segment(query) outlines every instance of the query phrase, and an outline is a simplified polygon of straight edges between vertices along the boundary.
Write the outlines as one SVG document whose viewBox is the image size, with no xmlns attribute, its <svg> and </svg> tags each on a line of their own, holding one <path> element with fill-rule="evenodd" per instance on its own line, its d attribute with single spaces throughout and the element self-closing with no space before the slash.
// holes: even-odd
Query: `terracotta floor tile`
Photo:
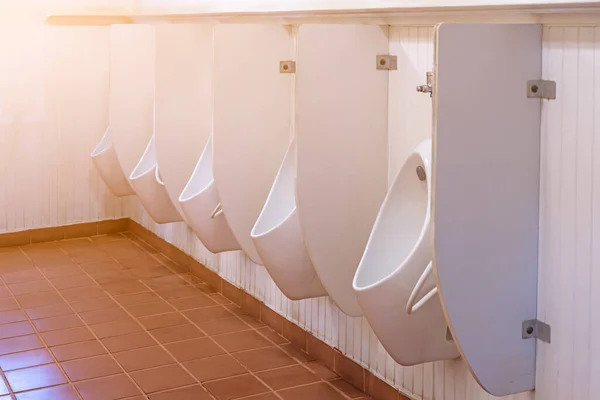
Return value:
<svg viewBox="0 0 600 400">
<path fill-rule="evenodd" d="M 205 383 L 204 385 L 213 396 L 218 400 L 230 400 L 262 393 L 269 392 L 269 389 L 257 379 L 251 375 L 242 375 L 226 379 Z"/>
<path fill-rule="evenodd" d="M 231 301 L 223 296 L 219 293 L 213 293 L 208 295 L 212 299 L 219 304 L 224 305 L 230 304 L 232 302 Z"/>
<path fill-rule="evenodd" d="M 258 332 L 265 336 L 271 341 L 276 344 L 280 345 L 289 343 L 289 341 L 284 337 L 276 332 L 271 328 L 267 326 L 267 327 L 257 329 Z"/>
<path fill-rule="evenodd" d="M 196 386 L 191 386 L 154 394 L 149 396 L 150 400 L 212 400 L 212 398 L 205 389 L 198 385 L 194 385 Z"/>
<path fill-rule="evenodd" d="M 296 361 L 294 360 L 277 347 L 269 347 L 271 348 L 266 348 L 242 352 L 236 353 L 233 355 L 237 360 L 251 371 L 259 371 L 287 366 L 296 364 Z"/>
<path fill-rule="evenodd" d="M 173 275 L 173 272 L 165 266 L 160 265 L 158 266 L 135 268 L 129 270 L 136 278 L 141 279 L 149 279 L 161 277 L 169 277 Z"/>
<path fill-rule="evenodd" d="M 62 302 L 54 305 L 38 307 L 30 308 L 25 309 L 26 314 L 32 319 L 38 319 L 47 318 L 65 315 L 72 314 L 73 310 L 66 303 Z"/>
<path fill-rule="evenodd" d="M 21 307 L 26 308 L 32 308 L 64 303 L 64 301 L 59 294 L 55 291 L 46 291 L 46 292 L 17 295 L 15 296 Z"/>
<path fill-rule="evenodd" d="M 313 361 L 317 358 L 313 355 L 310 355 L 306 352 L 298 348 L 291 344 L 284 344 L 286 345 L 278 346 L 293 358 L 302 363 Z"/>
<path fill-rule="evenodd" d="M 66 379 L 58 367 L 54 364 L 45 365 L 23 369 L 6 372 L 5 374 L 11 388 L 16 392 L 41 388 L 66 383 Z"/>
<path fill-rule="evenodd" d="M 97 357 L 86 358 L 63 362 L 60 364 L 71 381 L 76 381 L 92 379 L 122 373 L 122 370 L 118 364 L 108 355 L 95 356 Z"/>
<path fill-rule="evenodd" d="M 197 326 L 208 335 L 217 335 L 221 334 L 237 332 L 252 329 L 237 317 L 233 317 L 231 318 L 216 320 L 196 322 Z"/>
<path fill-rule="evenodd" d="M 129 306 L 146 303 L 159 301 L 161 300 L 155 293 L 149 292 L 143 292 L 141 293 L 123 295 L 114 296 L 116 301 L 123 306 Z"/>
<path fill-rule="evenodd" d="M 311 371 L 324 380 L 328 380 L 335 379 L 339 377 L 336 373 L 318 361 L 313 361 L 305 364 Z"/>
<path fill-rule="evenodd" d="M 114 296 L 126 294 L 130 294 L 143 292 L 148 291 L 148 288 L 139 281 L 124 281 L 118 282 L 110 283 L 102 285 L 102 288 L 110 294 Z"/>
<path fill-rule="evenodd" d="M 224 307 L 218 306 L 201 308 L 192 310 L 184 311 L 183 314 L 195 323 L 200 323 L 206 321 L 222 319 L 226 318 L 230 318 L 234 315 Z"/>
<path fill-rule="evenodd" d="M 24 336 L 14 337 L 0 340 L 0 355 L 4 355 L 24 351 L 38 349 L 44 347 L 37 335 L 26 335 Z"/>
<path fill-rule="evenodd" d="M 195 360 L 182 364 L 201 382 L 230 377 L 247 373 L 247 370 L 239 362 L 229 355 L 223 355 L 219 356 Z"/>
<path fill-rule="evenodd" d="M 265 324 L 261 322 L 256 320 L 253 316 L 246 314 L 241 314 L 243 315 L 238 315 L 238 319 L 239 318 L 251 327 L 255 329 L 257 329 L 262 328 L 266 326 Z"/>
<path fill-rule="evenodd" d="M 101 287 L 97 286 L 91 286 L 89 287 L 85 287 L 68 289 L 60 290 L 61 295 L 69 302 L 75 302 L 90 299 L 105 298 L 109 296 L 106 293 Z"/>
<path fill-rule="evenodd" d="M 65 330 L 58 330 L 42 333 L 40 334 L 48 346 L 56 346 L 73 343 L 86 341 L 95 339 L 94 337 L 87 327 L 78 327 Z"/>
<path fill-rule="evenodd" d="M 24 313 L 20 310 L 14 310 L 10 311 L 6 311 L 0 312 L 0 324 L 6 324 L 16 322 L 24 321 L 27 319 Z"/>
<path fill-rule="evenodd" d="M 38 349 L 0 356 L 0 368 L 4 371 L 30 367 L 54 362 L 49 352 L 45 349 Z"/>
<path fill-rule="evenodd" d="M 0 379 L 0 395 L 6 395 L 10 393 L 9 389 L 7 384 L 1 376 Z M 1 399 L 13 399 L 9 396 L 2 396 Z"/>
<path fill-rule="evenodd" d="M 90 329 L 101 339 L 116 336 L 124 335 L 137 332 L 144 329 L 136 322 L 132 319 L 116 321 L 111 322 L 103 323 L 90 326 Z"/>
<path fill-rule="evenodd" d="M 182 298 L 169 300 L 169 303 L 175 307 L 176 309 L 181 311 L 212 306 L 215 306 L 217 303 L 208 296 L 201 293 L 199 296 L 193 297 Z"/>
<path fill-rule="evenodd" d="M 73 275 L 71 276 L 67 276 L 56 278 L 50 279 L 50 282 L 58 289 L 66 289 L 84 287 L 96 285 L 95 281 L 87 275 Z"/>
<path fill-rule="evenodd" d="M 107 309 L 97 310 L 79 313 L 79 314 L 86 324 L 91 325 L 116 321 L 127 320 L 132 318 L 121 308 L 109 308 Z"/>
<path fill-rule="evenodd" d="M 6 286 L 4 286 L 0 285 L 0 298 L 12 297 L 12 295 Z"/>
<path fill-rule="evenodd" d="M 113 283 L 128 281 L 137 280 L 138 278 L 128 270 L 124 269 L 116 269 L 112 270 L 96 272 L 90 274 L 94 281 L 101 285 L 105 285 Z"/>
<path fill-rule="evenodd" d="M 336 387 L 339 390 L 352 399 L 360 398 L 366 395 L 364 393 L 342 379 L 330 380 L 329 383 Z"/>
<path fill-rule="evenodd" d="M 129 269 L 149 267 L 163 265 L 160 261 L 151 256 L 146 254 L 133 258 L 123 258 L 119 259 L 119 263 L 124 267 Z"/>
<path fill-rule="evenodd" d="M 164 301 L 154 302 L 135 305 L 125 307 L 129 313 L 136 317 L 140 317 L 149 316 L 153 315 L 160 314 L 170 313 L 174 311 L 173 307 Z"/>
<path fill-rule="evenodd" d="M 244 396 L 243 400 L 281 400 L 272 392 L 268 392 L 270 393 L 265 393 L 253 396 L 245 397 Z"/>
<path fill-rule="evenodd" d="M 166 289 L 155 291 L 159 296 L 165 300 L 172 300 L 184 298 L 195 297 L 207 296 L 199 290 L 193 286 L 189 285 L 190 286 L 185 286 L 176 288 Z"/>
<path fill-rule="evenodd" d="M 88 263 L 81 264 L 81 268 L 85 271 L 93 276 L 94 272 L 95 273 L 118 270 L 125 268 L 114 260 L 111 259 L 109 260 L 92 262 Z"/>
<path fill-rule="evenodd" d="M 187 281 L 178 275 L 171 272 L 170 275 L 149 279 L 145 279 L 144 282 L 149 287 L 158 292 L 170 292 L 178 289 L 181 291 L 182 295 L 176 298 L 185 297 L 189 297 L 196 296 L 202 293 L 197 290 Z"/>
<path fill-rule="evenodd" d="M 103 297 L 99 298 L 72 302 L 70 304 L 75 311 L 80 313 L 89 311 L 104 310 L 110 308 L 115 308 L 119 306 L 115 301 L 108 297 Z"/>
<path fill-rule="evenodd" d="M 62 385 L 58 386 L 47 388 L 21 393 L 16 395 L 17 400 L 74 400 L 78 400 L 79 398 L 75 390 L 69 385 Z"/>
<path fill-rule="evenodd" d="M 153 346 L 113 354 L 115 358 L 124 369 L 128 372 L 172 364 L 176 363 L 175 359 L 159 346 Z"/>
<path fill-rule="evenodd" d="M 182 362 L 219 355 L 225 353 L 212 339 L 205 337 L 206 338 L 201 338 L 167 344 L 164 346 L 178 361 Z"/>
<path fill-rule="evenodd" d="M 75 383 L 75 386 L 84 400 L 115 400 L 130 397 L 141 394 L 133 382 L 125 375 L 121 374 L 92 380 L 83 381 Z"/>
<path fill-rule="evenodd" d="M 70 257 L 76 262 L 80 264 L 92 262 L 107 261 L 112 260 L 112 257 L 106 253 L 99 250 L 95 250 L 91 250 L 81 251 L 80 252 L 71 254 Z"/>
<path fill-rule="evenodd" d="M 48 279 L 59 278 L 78 275 L 84 274 L 86 272 L 82 268 L 77 265 L 69 265 L 67 266 L 56 266 L 40 268 L 42 272 Z"/>
<path fill-rule="evenodd" d="M 0 298 L 0 311 L 4 311 L 17 310 L 20 308 L 16 301 L 12 298 L 10 297 Z"/>
<path fill-rule="evenodd" d="M 76 327 L 83 326 L 83 323 L 80 319 L 76 314 L 69 314 L 61 316 L 39 319 L 34 320 L 33 323 L 36 328 L 39 332 L 43 332 L 55 330 L 72 328 Z"/>
<path fill-rule="evenodd" d="M 92 341 L 81 342 L 58 346 L 49 348 L 59 362 L 95 356 L 104 354 L 107 352 L 98 340 L 90 340 Z"/>
<path fill-rule="evenodd" d="M 299 364 L 294 366 L 279 368 L 262 372 L 256 374 L 257 377 L 263 381 L 274 390 L 284 389 L 290 387 L 303 385 L 320 381 L 320 378 Z"/>
<path fill-rule="evenodd" d="M 111 353 L 113 353 L 157 345 L 152 337 L 147 333 L 142 331 L 131 334 L 112 337 L 107 338 L 102 340 L 102 342 Z"/>
<path fill-rule="evenodd" d="M 286 389 L 276 392 L 286 400 L 304 400 L 308 399 L 321 400 L 343 400 L 345 397 L 325 383 L 319 383 L 315 384 Z"/>
<path fill-rule="evenodd" d="M 34 329 L 30 323 L 26 321 L 18 322 L 8 324 L 0 325 L 0 339 L 4 339 L 12 337 L 21 336 L 35 333 Z"/>
<path fill-rule="evenodd" d="M 194 384 L 195 380 L 179 365 L 171 365 L 134 372 L 130 374 L 135 381 L 145 393 L 150 393 L 177 388 Z"/>
<path fill-rule="evenodd" d="M 37 280 L 45 280 L 44 275 L 36 269 L 28 269 L 26 270 L 20 271 L 6 274 L 2 274 L 3 281 L 7 284 L 11 284 L 23 282 L 31 282 Z"/>
<path fill-rule="evenodd" d="M 205 336 L 200 330 L 190 323 L 185 323 L 187 324 L 163 328 L 153 330 L 150 332 L 152 336 L 161 343 L 164 344 L 172 342 L 192 339 L 201 337 Z"/>
<path fill-rule="evenodd" d="M 169 313 L 138 318 L 138 321 L 148 330 L 163 328 L 173 326 L 185 324 L 189 322 L 183 315 L 178 312 Z"/>
<path fill-rule="evenodd" d="M 15 296 L 28 294 L 33 293 L 38 293 L 46 291 L 54 290 L 51 284 L 46 280 L 39 280 L 35 281 L 30 281 L 17 283 L 13 284 L 9 284 L 8 287 Z"/>
<path fill-rule="evenodd" d="M 52 256 L 48 257 L 48 256 L 36 258 L 32 258 L 33 263 L 39 267 L 60 266 L 75 265 L 74 261 L 66 254 L 60 254 L 62 255 Z"/>
<path fill-rule="evenodd" d="M 247 331 L 244 331 L 214 336 L 213 339 L 229 352 L 231 353 L 241 351 L 257 349 L 258 348 L 272 346 L 271 342 L 254 330 Z"/>
</svg>

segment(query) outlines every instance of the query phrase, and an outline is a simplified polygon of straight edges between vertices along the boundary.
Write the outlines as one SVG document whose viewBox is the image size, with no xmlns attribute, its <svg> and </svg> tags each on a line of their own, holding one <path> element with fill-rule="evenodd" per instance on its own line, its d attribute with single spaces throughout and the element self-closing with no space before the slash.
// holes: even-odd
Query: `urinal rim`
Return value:
<svg viewBox="0 0 600 400">
<path fill-rule="evenodd" d="M 296 193 L 296 184 L 297 178 L 295 175 L 293 180 L 294 196 L 294 203 L 293 207 L 290 211 L 279 223 L 267 230 L 259 234 L 255 234 L 255 230 L 262 218 L 267 206 L 273 199 L 272 197 L 274 193 L 275 186 L 279 183 L 279 179 L 288 159 L 288 157 L 292 151 L 297 151 L 297 142 L 295 134 L 291 139 L 280 166 L 278 170 L 264 205 L 250 233 L 251 239 L 262 238 L 283 225 L 297 210 Z"/>
<path fill-rule="evenodd" d="M 432 200 L 431 191 L 432 187 L 431 180 L 431 139 L 426 139 L 419 144 L 415 149 L 407 158 L 400 171 L 396 177 L 392 186 L 393 187 L 401 175 L 409 159 L 415 154 L 419 156 L 425 166 L 426 172 L 428 196 L 427 205 L 427 209 L 422 227 L 418 237 L 410 252 L 401 263 L 390 272 L 383 277 L 376 281 L 367 285 L 358 286 L 357 282 L 361 269 L 367 268 L 362 264 L 370 244 L 373 239 L 373 232 L 379 227 L 382 217 L 381 212 L 378 215 L 366 246 L 365 251 L 354 276 L 352 285 L 355 292 L 363 292 L 375 288 L 383 283 L 392 276 L 398 273 L 407 263 L 413 259 L 417 251 L 422 247 L 425 236 L 431 232 L 431 210 Z M 382 211 L 390 201 L 390 197 L 386 197 L 381 207 Z M 425 153 L 427 150 L 429 154 Z"/>
<path fill-rule="evenodd" d="M 139 168 L 135 167 L 129 178 L 129 180 L 134 181 L 144 177 L 152 173 L 154 169 L 156 169 L 157 166 L 156 163 L 147 169 L 138 173 L 137 170 Z"/>
<path fill-rule="evenodd" d="M 101 139 L 95 147 L 90 155 L 91 158 L 95 158 L 99 156 L 109 150 L 114 146 L 108 135 L 109 128 L 107 128 L 104 133 Z M 109 144 L 105 147 L 98 151 L 99 147 L 103 146 L 106 140 Z"/>
<path fill-rule="evenodd" d="M 280 223 L 277 224 L 271 228 L 259 234 L 255 234 L 255 228 L 258 224 L 258 222 L 262 216 L 262 212 L 261 214 L 257 220 L 250 234 L 251 238 L 256 239 L 261 238 L 267 235 L 275 230 L 279 228 L 290 219 L 291 216 L 295 213 L 297 209 L 297 205 L 295 203 L 294 206 L 292 210 L 282 219 Z"/>
<path fill-rule="evenodd" d="M 211 186 L 213 186 L 215 181 L 214 176 L 208 183 L 208 184 L 199 191 L 189 196 L 184 198 L 184 195 L 188 189 L 188 185 L 191 181 L 191 178 L 184 188 L 181 194 L 178 199 L 179 204 L 180 203 L 184 203 L 188 202 L 192 200 L 198 196 L 209 190 Z"/>
</svg>

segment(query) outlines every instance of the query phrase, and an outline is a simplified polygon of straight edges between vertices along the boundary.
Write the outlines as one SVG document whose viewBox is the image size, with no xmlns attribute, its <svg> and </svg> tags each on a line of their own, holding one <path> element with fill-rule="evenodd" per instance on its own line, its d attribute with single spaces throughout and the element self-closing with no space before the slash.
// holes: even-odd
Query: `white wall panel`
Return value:
<svg viewBox="0 0 600 400">
<path fill-rule="evenodd" d="M 1 24 L 0 31 L 0 170 L 3 176 L 0 200 L 0 232 L 12 231 L 121 217 L 130 214 L 131 200 L 114 198 L 108 191 L 94 169 L 89 156 L 106 127 L 108 99 L 108 31 L 106 27 L 78 28 L 49 28 L 38 24 L 16 21 Z"/>
</svg>

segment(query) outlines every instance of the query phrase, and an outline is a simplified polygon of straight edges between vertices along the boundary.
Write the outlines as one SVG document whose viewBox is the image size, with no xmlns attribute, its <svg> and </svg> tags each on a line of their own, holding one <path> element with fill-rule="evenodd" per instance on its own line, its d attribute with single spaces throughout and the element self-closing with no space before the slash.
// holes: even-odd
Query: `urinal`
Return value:
<svg viewBox="0 0 600 400">
<path fill-rule="evenodd" d="M 223 214 L 223 209 L 220 203 L 214 180 L 212 167 L 213 153 L 213 138 L 211 134 L 206 145 L 190 178 L 179 198 L 179 203 L 187 221 L 193 231 L 205 247 L 213 253 L 235 250 L 240 250 L 241 247 L 232 232 Z"/>
<path fill-rule="evenodd" d="M 165 223 L 183 221 L 177 210 L 171 201 L 163 182 L 160 177 L 156 159 L 155 143 L 153 135 L 140 160 L 129 177 L 130 182 L 144 207 L 152 219 L 159 224 Z"/>
<path fill-rule="evenodd" d="M 105 184 L 113 194 L 118 197 L 126 196 L 135 194 L 124 173 L 119 162 L 111 140 L 109 134 L 109 129 L 107 129 L 102 138 L 91 154 L 92 161 Z"/>
<path fill-rule="evenodd" d="M 292 300 L 296 300 L 327 295 L 326 291 L 317 275 L 305 246 L 303 239 L 296 207 L 295 192 L 296 166 L 296 140 L 292 139 L 263 209 L 251 232 L 251 237 L 260 257 L 273 280 L 284 294 Z"/>
<path fill-rule="evenodd" d="M 384 347 L 396 362 L 405 366 L 458 357 L 459 353 L 455 343 L 447 338 L 447 325 L 437 293 L 437 287 L 432 271 L 431 192 L 431 153 L 432 143 L 429 139 L 422 142 L 408 158 L 395 180 L 383 203 L 353 281 L 353 288 L 366 318 Z"/>
</svg>

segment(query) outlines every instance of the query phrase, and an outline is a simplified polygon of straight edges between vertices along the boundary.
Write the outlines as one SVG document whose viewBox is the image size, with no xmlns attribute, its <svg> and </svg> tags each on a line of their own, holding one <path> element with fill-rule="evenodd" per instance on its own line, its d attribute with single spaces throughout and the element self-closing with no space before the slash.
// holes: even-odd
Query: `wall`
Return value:
<svg viewBox="0 0 600 400">
<path fill-rule="evenodd" d="M 117 199 L 109 193 L 93 167 L 89 155 L 101 137 L 107 123 L 108 85 L 108 27 L 84 28 L 75 35 L 64 28 L 46 28 L 27 19 L 3 19 L 0 24 L 0 170 L 3 177 L 0 192 L 0 232 L 13 231 L 122 217 L 129 215 L 134 199 Z"/>
<path fill-rule="evenodd" d="M 282 295 L 262 267 L 254 265 L 239 252 L 217 255 L 209 254 L 184 224 L 154 225 L 134 199 L 116 199 L 109 194 L 91 165 L 89 154 L 101 136 L 106 123 L 108 56 L 107 28 L 51 28 L 53 33 L 43 39 L 40 28 L 0 25 L 0 165 L 4 180 L 0 199 L 0 231 L 11 231 L 129 215 L 286 316 L 416 398 L 443 400 L 484 400 L 492 398 L 479 388 L 462 361 L 447 361 L 406 368 L 396 365 L 384 351 L 364 319 L 346 317 L 326 298 L 292 302 Z M 600 93 L 600 83 L 595 76 L 600 29 L 592 27 L 547 26 L 544 30 L 544 77 L 558 82 L 558 99 L 543 105 L 540 247 L 539 318 L 552 325 L 552 344 L 539 345 L 537 392 L 508 397 L 517 400 L 600 399 L 600 346 L 592 339 L 600 334 L 600 309 L 592 306 L 600 301 L 599 249 L 600 207 L 600 142 L 594 116 L 600 114 L 596 98 Z M 430 135 L 431 102 L 427 96 L 415 94 L 413 86 L 424 83 L 424 73 L 432 67 L 432 27 L 403 26 L 392 29 L 391 52 L 398 55 L 400 68 L 390 76 L 390 180 L 394 176 L 407 152 L 420 139 Z"/>
</svg>

